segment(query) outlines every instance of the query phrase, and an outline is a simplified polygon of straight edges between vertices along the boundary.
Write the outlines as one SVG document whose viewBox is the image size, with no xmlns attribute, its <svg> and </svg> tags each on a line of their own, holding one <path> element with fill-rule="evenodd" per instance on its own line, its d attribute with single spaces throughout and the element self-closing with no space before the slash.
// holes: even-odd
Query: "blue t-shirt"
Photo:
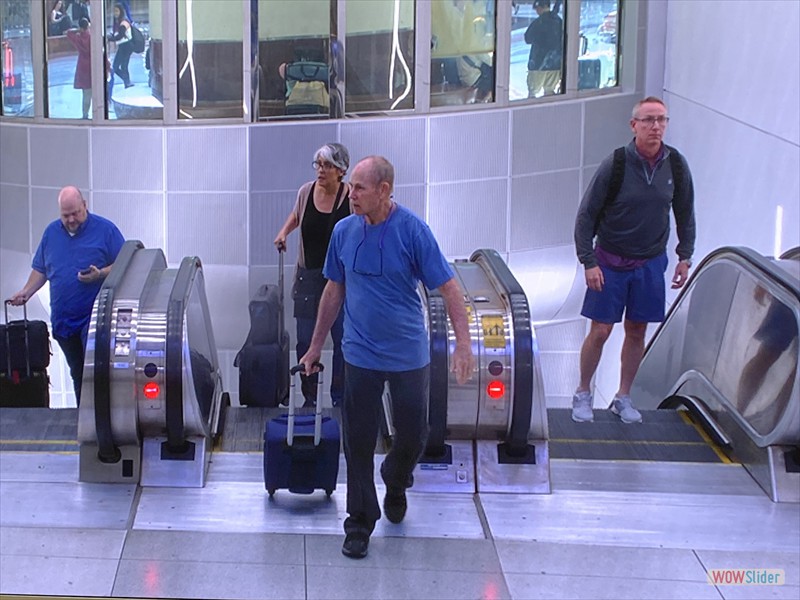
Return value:
<svg viewBox="0 0 800 600">
<path fill-rule="evenodd" d="M 92 265 L 102 269 L 114 262 L 124 242 L 122 234 L 112 222 L 102 217 L 89 213 L 85 222 L 80 225 L 75 235 L 71 236 L 60 220 L 55 220 L 47 226 L 33 259 L 32 269 L 44 274 L 50 285 L 51 323 L 54 336 L 68 337 L 80 332 L 90 319 L 93 304 L 103 280 L 83 284 L 78 278 L 78 272 Z"/>
<path fill-rule="evenodd" d="M 429 341 L 425 328 L 422 302 L 418 293 L 419 280 L 429 289 L 438 288 L 454 276 L 427 224 L 403 206 L 396 205 L 388 220 L 370 226 L 362 215 L 352 215 L 336 223 L 329 246 L 323 273 L 327 279 L 345 285 L 343 354 L 348 363 L 362 368 L 395 372 L 422 368 L 430 362 Z"/>
</svg>

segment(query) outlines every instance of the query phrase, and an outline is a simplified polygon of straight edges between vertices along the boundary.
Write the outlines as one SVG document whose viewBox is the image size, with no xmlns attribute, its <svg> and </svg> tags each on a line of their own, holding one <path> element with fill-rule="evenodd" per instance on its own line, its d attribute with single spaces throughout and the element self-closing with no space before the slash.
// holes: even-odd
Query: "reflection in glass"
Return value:
<svg viewBox="0 0 800 600">
<path fill-rule="evenodd" d="M 564 20 L 565 3 L 561 0 L 531 0 L 524 2 L 515 2 L 512 13 L 509 88 L 509 99 L 513 101 L 528 98 L 535 98 L 562 93 L 564 42 Z"/>
<path fill-rule="evenodd" d="M 0 48 L 2 55 L 2 115 L 33 117 L 33 76 L 31 30 L 30 4 L 29 0 L 3 0 L 0 4 Z"/>
<path fill-rule="evenodd" d="M 157 9 L 150 13 L 150 2 L 146 0 L 106 0 L 106 100 L 107 119 L 161 119 L 163 114 L 163 97 L 160 86 L 162 45 L 160 2 L 154 5 Z"/>
<path fill-rule="evenodd" d="M 494 98 L 495 0 L 443 0 L 431 3 L 431 106 L 437 106 L 492 102 Z"/>
<path fill-rule="evenodd" d="M 580 18 L 580 42 L 578 64 L 578 89 L 595 89 L 617 86 L 620 11 L 618 0 L 582 0 Z"/>
<path fill-rule="evenodd" d="M 341 116 L 341 97 L 337 90 L 336 80 L 343 77 L 342 67 L 336 64 L 342 60 L 340 52 L 337 60 L 330 61 L 330 48 L 341 48 L 331 35 L 331 0 L 307 0 L 300 2 L 289 0 L 259 0 L 258 9 L 259 53 L 258 77 L 259 117 L 303 114 Z"/>
<path fill-rule="evenodd" d="M 242 87 L 243 83 L 243 3 L 229 0 L 178 0 L 178 118 L 242 117 L 243 111 Z"/>
<path fill-rule="evenodd" d="M 366 111 L 382 111 L 413 108 L 414 28 L 414 0 L 369 0 L 365 1 L 351 1 L 346 3 L 346 111 L 350 113 Z"/>
<path fill-rule="evenodd" d="M 56 118 L 75 118 L 90 119 L 92 90 L 91 55 L 91 40 L 92 30 L 89 16 L 88 3 L 76 3 L 70 8 L 80 8 L 69 12 L 76 13 L 77 21 L 73 21 L 69 13 L 64 8 L 63 3 L 59 0 L 53 6 L 48 24 L 47 48 L 48 98 L 48 116 Z"/>
<path fill-rule="evenodd" d="M 202 272 L 199 272 L 194 282 L 187 303 L 184 324 L 184 334 L 189 351 L 189 366 L 197 400 L 203 416 L 206 421 L 210 418 L 214 395 L 216 380 L 216 357 L 211 345 L 213 341 L 209 336 L 209 325 L 206 321 L 206 314 L 203 308 L 205 298 L 201 288 L 203 284 Z"/>
<path fill-rule="evenodd" d="M 797 320 L 789 307 L 769 293 L 765 288 L 756 284 L 753 293 L 753 320 L 758 326 L 747 349 L 746 357 L 747 361 L 742 369 L 737 388 L 737 405 L 741 413 L 758 432 L 764 434 L 770 433 L 787 407 L 797 371 L 798 350 L 797 346 L 798 336 Z"/>
</svg>

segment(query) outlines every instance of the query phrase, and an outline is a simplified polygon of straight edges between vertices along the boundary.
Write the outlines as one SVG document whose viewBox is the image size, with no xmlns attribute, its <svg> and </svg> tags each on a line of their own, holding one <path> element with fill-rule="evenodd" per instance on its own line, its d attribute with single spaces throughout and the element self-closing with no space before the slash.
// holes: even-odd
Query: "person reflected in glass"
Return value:
<svg viewBox="0 0 800 600">
<path fill-rule="evenodd" d="M 752 337 L 758 344 L 757 350 L 744 367 L 739 380 L 738 391 L 739 405 L 742 413 L 757 430 L 765 433 L 770 424 L 770 417 L 783 412 L 782 408 L 787 404 L 796 375 L 797 363 L 797 346 L 798 332 L 797 321 L 791 309 L 785 304 L 771 295 L 764 287 L 757 285 L 754 294 L 754 299 L 759 306 L 767 308 L 760 326 Z M 767 375 L 792 346 L 794 346 L 794 356 L 786 376 L 782 381 L 774 377 L 767 381 Z M 766 388 L 773 389 L 773 393 L 764 392 Z M 780 388 L 773 384 L 781 382 Z"/>
<path fill-rule="evenodd" d="M 273 242 L 280 252 L 285 250 L 287 236 L 296 229 L 300 229 L 298 244 L 298 257 L 292 293 L 297 335 L 296 351 L 298 360 L 308 351 L 316 320 L 319 303 L 327 280 L 323 276 L 322 269 L 334 226 L 339 221 L 351 214 L 349 186 L 343 179 L 349 167 L 349 153 L 346 147 L 337 143 L 327 143 L 315 152 L 312 165 L 316 174 L 315 179 L 306 183 L 299 189 L 294 207 Z M 331 336 L 333 343 L 333 358 L 330 393 L 333 405 L 338 407 L 343 397 L 344 360 L 341 347 L 343 332 L 343 314 L 339 313 L 331 329 Z M 316 402 L 318 375 L 302 376 L 302 392 L 308 407 Z"/>
<path fill-rule="evenodd" d="M 48 22 L 48 36 L 60 36 L 73 27 L 73 23 L 71 18 L 66 11 L 62 0 L 56 0 L 52 5 Z"/>
<path fill-rule="evenodd" d="M 561 87 L 562 61 L 563 55 L 563 21 L 559 15 L 551 10 L 550 0 L 534 0 L 534 8 L 538 16 L 529 26 L 526 31 L 524 37 L 526 43 L 531 45 L 528 63 L 528 73 L 527 82 L 529 98 L 536 98 L 547 95 L 559 94 Z"/>
<path fill-rule="evenodd" d="M 113 32 L 108 36 L 108 40 L 116 43 L 116 50 L 113 61 L 112 67 L 113 75 L 118 75 L 123 81 L 126 89 L 134 85 L 131 82 L 128 67 L 133 50 L 131 25 L 126 15 L 125 7 L 119 3 L 114 6 L 113 12 L 114 18 Z M 110 90 L 113 89 L 113 77 L 109 86 Z"/>
<path fill-rule="evenodd" d="M 74 79 L 73 88 L 82 90 L 82 119 L 88 119 L 91 106 L 92 93 L 91 62 L 91 44 L 90 23 L 86 17 L 80 19 L 78 29 L 71 29 L 66 32 L 67 37 L 77 51 L 78 55 Z"/>
<path fill-rule="evenodd" d="M 85 18 L 91 22 L 90 11 L 88 0 L 74 0 L 70 6 L 73 23 L 80 23 L 81 18 Z"/>
</svg>

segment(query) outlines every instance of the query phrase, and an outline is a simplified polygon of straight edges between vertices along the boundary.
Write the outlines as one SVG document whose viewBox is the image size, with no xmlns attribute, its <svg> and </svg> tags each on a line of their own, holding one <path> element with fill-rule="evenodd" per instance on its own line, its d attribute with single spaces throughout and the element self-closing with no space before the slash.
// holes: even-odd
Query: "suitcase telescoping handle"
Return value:
<svg viewBox="0 0 800 600">
<path fill-rule="evenodd" d="M 27 313 L 27 304 L 23 302 L 23 317 L 24 339 L 26 362 L 26 374 L 29 379 L 31 375 L 28 322 Z M 7 362 L 8 374 L 11 375 L 11 355 L 10 332 L 9 324 L 8 307 L 11 301 L 7 299 L 4 301 L 5 321 L 7 326 L 5 331 L 6 335 Z"/>
<path fill-rule="evenodd" d="M 324 370 L 324 365 L 316 361 L 315 366 L 319 367 L 317 387 L 317 397 L 315 413 L 314 442 L 314 446 L 318 446 L 321 438 L 322 412 L 321 392 L 323 381 L 322 373 Z M 288 418 L 287 425 L 287 445 L 292 446 L 294 438 L 295 407 L 294 399 L 290 393 Z M 290 373 L 293 376 L 298 373 L 304 373 L 305 369 L 304 365 L 299 364 L 291 368 Z"/>
<path fill-rule="evenodd" d="M 278 246 L 279 261 L 278 259 L 279 266 L 278 277 L 279 307 L 279 335 L 281 340 L 285 329 L 284 302 L 284 256 L 286 249 L 285 243 L 283 243 Z"/>
</svg>

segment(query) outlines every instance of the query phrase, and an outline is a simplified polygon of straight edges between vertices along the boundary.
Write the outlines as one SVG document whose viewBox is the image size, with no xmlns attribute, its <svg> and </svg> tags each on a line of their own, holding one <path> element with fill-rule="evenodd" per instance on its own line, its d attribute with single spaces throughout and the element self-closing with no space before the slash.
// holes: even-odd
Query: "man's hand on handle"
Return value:
<svg viewBox="0 0 800 600">
<path fill-rule="evenodd" d="M 457 345 L 452 356 L 451 365 L 451 371 L 456 374 L 456 378 L 459 385 L 464 385 L 471 377 L 474 370 L 475 363 L 473 354 L 469 344 Z"/>
</svg>

